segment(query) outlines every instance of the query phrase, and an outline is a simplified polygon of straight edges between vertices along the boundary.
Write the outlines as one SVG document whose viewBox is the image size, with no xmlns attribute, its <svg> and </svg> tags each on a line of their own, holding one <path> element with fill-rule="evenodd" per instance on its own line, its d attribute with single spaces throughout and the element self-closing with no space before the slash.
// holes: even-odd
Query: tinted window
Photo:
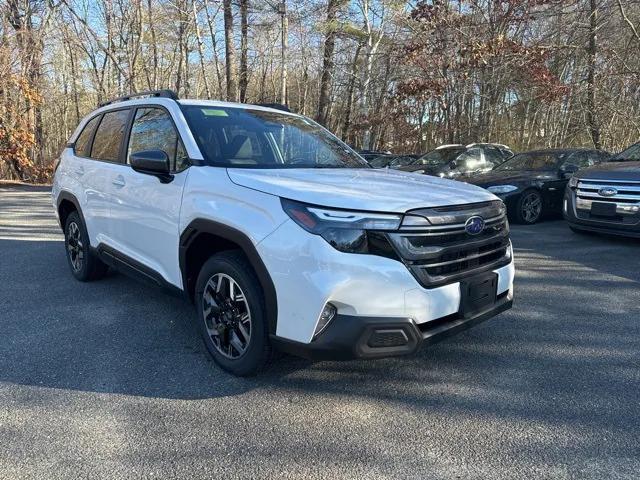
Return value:
<svg viewBox="0 0 640 480">
<path fill-rule="evenodd" d="M 370 167 L 362 158 L 322 127 L 308 118 L 276 112 L 250 109 L 194 105 L 184 107 L 185 116 L 203 154 L 209 163 L 228 167 L 259 168 L 367 168 Z"/>
<path fill-rule="evenodd" d="M 172 170 L 181 170 L 187 166 L 187 156 L 173 123 L 168 113 L 161 109 L 157 108 L 142 108 L 137 110 L 130 136 L 127 154 L 127 163 L 129 163 L 129 156 L 134 153 L 147 150 L 162 150 L 167 154 L 170 160 Z"/>
<path fill-rule="evenodd" d="M 633 145 L 619 154 L 615 156 L 612 160 L 621 161 L 640 161 L 640 143 L 638 143 Z"/>
<path fill-rule="evenodd" d="M 488 162 L 493 166 L 495 166 L 503 162 L 504 157 L 500 150 L 496 148 L 492 147 L 485 148 L 485 157 Z"/>
<path fill-rule="evenodd" d="M 389 163 L 392 158 L 393 157 L 381 155 L 383 156 L 378 156 L 373 158 L 369 160 L 370 165 L 376 168 L 382 168 L 389 164 Z"/>
<path fill-rule="evenodd" d="M 75 142 L 74 153 L 79 156 L 88 156 L 90 143 L 93 132 L 99 120 L 100 116 L 99 115 L 89 120 Z"/>
<path fill-rule="evenodd" d="M 559 158 L 563 158 L 564 154 L 549 153 L 543 152 L 527 153 L 518 154 L 495 168 L 495 170 L 503 171 L 506 170 L 550 170 L 556 168 Z"/>
<path fill-rule="evenodd" d="M 109 112 L 105 113 L 96 133 L 91 152 L 91 158 L 110 161 L 118 161 L 120 148 L 129 113 L 129 110 L 118 110 L 120 111 Z"/>
<path fill-rule="evenodd" d="M 465 151 L 465 147 L 447 147 L 434 150 L 417 159 L 413 164 L 418 165 L 428 165 L 435 166 L 447 163 L 456 158 L 461 153 Z"/>
<path fill-rule="evenodd" d="M 590 166 L 588 157 L 587 156 L 587 152 L 576 152 L 571 154 L 562 162 L 561 166 L 573 165 L 579 168 L 584 168 Z"/>
</svg>

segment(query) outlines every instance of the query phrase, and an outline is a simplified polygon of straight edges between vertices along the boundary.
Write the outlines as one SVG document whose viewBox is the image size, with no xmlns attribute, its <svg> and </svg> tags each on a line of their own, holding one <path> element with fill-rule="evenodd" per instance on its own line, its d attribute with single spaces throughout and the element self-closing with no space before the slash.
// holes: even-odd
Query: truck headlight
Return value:
<svg viewBox="0 0 640 480">
<path fill-rule="evenodd" d="M 519 188 L 513 185 L 494 185 L 496 186 L 491 186 L 487 188 L 488 191 L 495 194 L 505 194 L 511 192 L 512 192 L 518 189 Z"/>
<path fill-rule="evenodd" d="M 574 176 L 570 178 L 568 184 L 570 188 L 576 188 L 578 185 L 578 178 Z"/>
<path fill-rule="evenodd" d="M 334 209 L 305 204 L 287 199 L 281 199 L 282 208 L 292 220 L 308 232 L 321 236 L 337 250 L 352 253 L 371 253 L 371 243 L 376 249 L 381 248 L 385 250 L 388 242 L 375 232 L 398 230 L 403 216 L 397 214 L 375 213 Z M 385 256 L 385 252 L 375 252 Z"/>
</svg>

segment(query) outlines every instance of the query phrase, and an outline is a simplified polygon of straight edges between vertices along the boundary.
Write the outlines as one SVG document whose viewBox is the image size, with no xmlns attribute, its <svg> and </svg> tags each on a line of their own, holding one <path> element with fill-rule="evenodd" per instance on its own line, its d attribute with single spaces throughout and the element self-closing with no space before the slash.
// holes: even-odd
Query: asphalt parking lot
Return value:
<svg viewBox="0 0 640 480">
<path fill-rule="evenodd" d="M 84 284 L 72 280 L 46 188 L 0 187 L 0 478 L 360 478 L 508 478 L 639 478 L 640 463 L 640 241 L 573 235 L 561 220 L 511 229 L 517 258 L 516 301 L 513 310 L 412 357 L 371 361 L 314 363 L 285 356 L 261 376 L 243 380 L 224 373 L 212 363 L 193 325 L 193 310 L 183 301 L 114 273 L 100 282 Z"/>
</svg>

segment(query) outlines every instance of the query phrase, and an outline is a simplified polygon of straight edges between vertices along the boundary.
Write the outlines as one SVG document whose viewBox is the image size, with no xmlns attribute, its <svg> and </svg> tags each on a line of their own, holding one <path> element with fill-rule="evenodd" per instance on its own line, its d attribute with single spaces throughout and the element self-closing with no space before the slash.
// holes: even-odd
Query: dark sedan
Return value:
<svg viewBox="0 0 640 480">
<path fill-rule="evenodd" d="M 463 179 L 468 182 L 485 188 L 499 197 L 505 202 L 510 220 L 518 223 L 531 224 L 535 223 L 547 214 L 560 214 L 565 187 L 570 177 L 578 170 L 607 160 L 611 155 L 604 151 L 584 149 L 557 149 L 553 150 L 539 150 L 518 154 L 487 173 Z"/>
</svg>

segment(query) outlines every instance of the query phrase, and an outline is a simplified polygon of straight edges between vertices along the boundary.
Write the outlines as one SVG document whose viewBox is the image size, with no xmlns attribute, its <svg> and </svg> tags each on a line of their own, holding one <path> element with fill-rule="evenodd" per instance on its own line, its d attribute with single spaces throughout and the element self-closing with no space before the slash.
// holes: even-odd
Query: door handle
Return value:
<svg viewBox="0 0 640 480">
<path fill-rule="evenodd" d="M 117 187 L 123 187 L 126 185 L 123 177 L 121 176 L 117 176 L 112 182 L 113 185 Z"/>
<path fill-rule="evenodd" d="M 84 167 L 77 167 L 75 171 L 76 175 L 80 176 L 83 175 L 84 175 Z"/>
</svg>

